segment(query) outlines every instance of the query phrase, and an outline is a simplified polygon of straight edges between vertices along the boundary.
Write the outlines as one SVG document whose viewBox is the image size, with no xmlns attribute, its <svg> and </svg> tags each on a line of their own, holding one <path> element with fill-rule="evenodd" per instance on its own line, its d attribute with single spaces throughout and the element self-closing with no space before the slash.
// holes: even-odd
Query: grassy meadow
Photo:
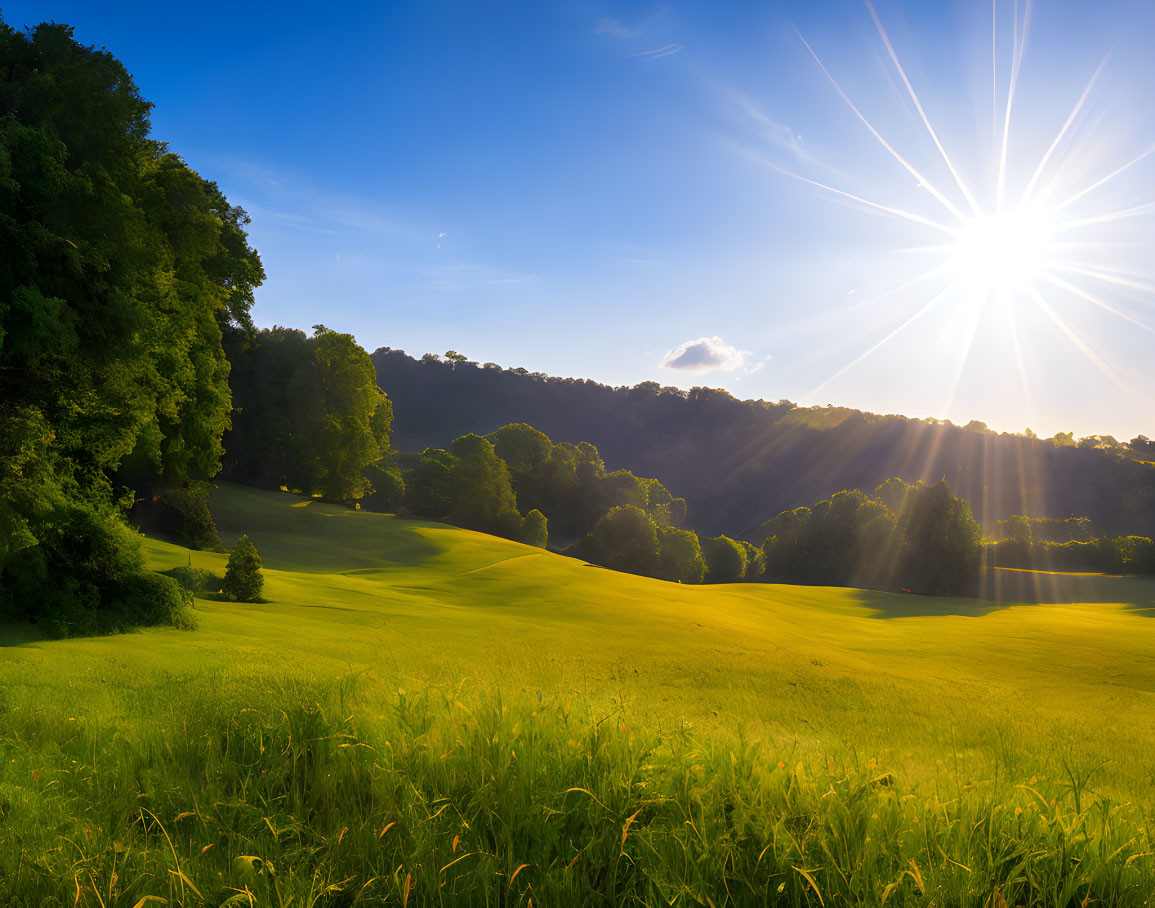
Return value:
<svg viewBox="0 0 1155 908">
<path fill-rule="evenodd" d="M 96 639 L 44 640 L 28 625 L 0 631 L 0 905 L 115 905 L 590 904 L 781 905 L 1140 905 L 1155 891 L 1155 850 L 1148 824 L 1155 799 L 1155 580 L 999 572 L 1003 598 L 1048 599 L 1050 604 L 936 599 L 844 589 L 753 584 L 685 586 L 612 572 L 509 541 L 429 522 L 404 520 L 237 486 L 221 486 L 212 507 L 226 545 L 247 532 L 265 560 L 265 604 L 235 604 L 199 596 L 197 631 L 158 629 Z M 188 564 L 223 575 L 226 557 L 148 539 L 147 555 L 157 571 Z"/>
</svg>

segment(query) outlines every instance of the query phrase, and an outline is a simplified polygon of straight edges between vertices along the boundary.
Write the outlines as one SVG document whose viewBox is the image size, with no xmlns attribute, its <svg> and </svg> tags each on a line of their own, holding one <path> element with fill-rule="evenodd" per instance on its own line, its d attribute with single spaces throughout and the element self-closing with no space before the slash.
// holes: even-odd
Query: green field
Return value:
<svg viewBox="0 0 1155 908">
<path fill-rule="evenodd" d="M 589 904 L 964 904 L 1143 904 L 1155 885 L 1147 818 L 1155 802 L 1155 580 L 1004 573 L 1007 595 L 1038 594 L 1064 604 L 1003 604 L 769 584 L 683 586 L 609 571 L 520 544 L 435 523 L 404 520 L 236 486 L 221 486 L 212 503 L 226 545 L 247 532 L 264 557 L 266 604 L 197 600 L 198 631 L 158 629 L 99 639 L 42 640 L 27 626 L 0 629 L 0 903 L 135 906 L 148 895 L 176 904 Z M 155 570 L 189 564 L 223 574 L 226 557 L 148 539 L 147 554 Z"/>
</svg>

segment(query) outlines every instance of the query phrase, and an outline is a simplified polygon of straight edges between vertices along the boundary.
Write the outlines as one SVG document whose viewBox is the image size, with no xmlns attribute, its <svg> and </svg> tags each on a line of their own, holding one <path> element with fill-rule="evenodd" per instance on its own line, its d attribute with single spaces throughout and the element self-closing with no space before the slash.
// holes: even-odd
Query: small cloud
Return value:
<svg viewBox="0 0 1155 908">
<path fill-rule="evenodd" d="M 629 54 L 628 57 L 636 57 L 643 58 L 647 60 L 653 60 L 677 53 L 684 49 L 684 45 L 677 43 L 672 43 L 656 49 Z"/>
<path fill-rule="evenodd" d="M 720 337 L 713 336 L 686 342 L 667 352 L 660 365 L 665 368 L 694 372 L 733 371 L 742 367 L 747 356 L 751 355 L 749 351 L 742 351 L 725 343 Z"/>
<path fill-rule="evenodd" d="M 625 25 L 619 20 L 608 17 L 599 19 L 595 24 L 594 31 L 595 34 L 604 34 L 623 39 L 634 37 L 640 33 L 640 29 L 634 29 Z"/>
</svg>

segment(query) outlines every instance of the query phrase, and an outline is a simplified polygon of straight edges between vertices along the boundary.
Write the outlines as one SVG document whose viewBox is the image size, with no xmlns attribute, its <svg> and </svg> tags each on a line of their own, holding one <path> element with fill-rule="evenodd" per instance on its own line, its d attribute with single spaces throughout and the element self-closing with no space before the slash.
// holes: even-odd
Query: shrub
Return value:
<svg viewBox="0 0 1155 908">
<path fill-rule="evenodd" d="M 163 573 L 175 580 L 183 589 L 195 594 L 219 589 L 219 584 L 216 577 L 209 571 L 188 566 L 180 566 Z"/>
<path fill-rule="evenodd" d="M 222 587 L 222 593 L 228 601 L 245 602 L 260 602 L 263 585 L 263 577 L 261 573 L 262 561 L 254 545 L 247 535 L 242 535 L 231 551 Z"/>
<path fill-rule="evenodd" d="M 121 632 L 137 626 L 163 624 L 192 628 L 191 598 L 175 580 L 146 570 L 138 537 L 111 512 L 84 502 L 51 500 L 37 516 L 34 534 L 15 556 L 0 563 L 0 603 L 6 616 L 39 624 L 48 634 L 58 637 L 81 636 Z"/>
</svg>

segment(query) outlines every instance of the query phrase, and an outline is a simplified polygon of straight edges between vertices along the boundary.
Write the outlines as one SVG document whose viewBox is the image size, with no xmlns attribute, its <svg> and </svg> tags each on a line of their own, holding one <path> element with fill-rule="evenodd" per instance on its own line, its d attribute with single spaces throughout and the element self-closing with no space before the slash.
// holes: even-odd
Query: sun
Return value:
<svg viewBox="0 0 1155 908">
<path fill-rule="evenodd" d="M 1147 262 L 1120 262 L 1127 249 L 1149 247 L 1149 233 L 1126 227 L 1155 212 L 1147 186 L 1136 187 L 1137 203 L 1120 201 L 1122 176 L 1155 156 L 1155 143 L 1110 163 L 1121 149 L 1096 141 L 1099 120 L 1084 110 L 1108 58 L 1101 62 L 1046 146 L 1046 134 L 1033 135 L 1015 104 L 1033 0 L 1012 0 L 1009 66 L 1001 62 L 999 0 L 991 0 L 990 147 L 984 141 L 967 169 L 952 157 L 935 127 L 871 1 L 864 0 L 885 52 L 882 62 L 888 78 L 914 121 L 921 122 L 927 141 L 913 146 L 909 155 L 891 143 L 855 102 L 800 31 L 801 43 L 846 107 L 919 191 L 882 195 L 856 188 L 851 191 L 768 161 L 775 170 L 865 212 L 906 223 L 902 237 L 925 236 L 933 239 L 895 249 L 919 267 L 868 301 L 905 308 L 883 335 L 809 392 L 810 398 L 885 347 L 933 311 L 951 329 L 947 334 L 958 351 L 945 409 L 949 413 L 974 344 L 1001 331 L 1013 351 L 1024 401 L 1030 405 L 1032 393 L 1019 327 L 1050 324 L 1121 393 L 1133 393 L 1110 361 L 1095 350 L 1068 319 L 1066 310 L 1091 308 L 1154 335 L 1155 327 L 1128 311 L 1155 298 Z M 1023 156 L 1015 146 L 1046 148 L 1037 159 Z M 1101 190 L 1114 182 L 1114 196 Z"/>
<path fill-rule="evenodd" d="M 1058 227 L 1046 211 L 1029 206 L 1024 206 L 993 214 L 978 214 L 964 219 L 953 235 L 953 242 L 949 245 L 950 267 L 960 285 L 981 291 L 1020 290 L 1030 286 L 1045 274 L 1054 256 L 1054 236 Z"/>
</svg>

